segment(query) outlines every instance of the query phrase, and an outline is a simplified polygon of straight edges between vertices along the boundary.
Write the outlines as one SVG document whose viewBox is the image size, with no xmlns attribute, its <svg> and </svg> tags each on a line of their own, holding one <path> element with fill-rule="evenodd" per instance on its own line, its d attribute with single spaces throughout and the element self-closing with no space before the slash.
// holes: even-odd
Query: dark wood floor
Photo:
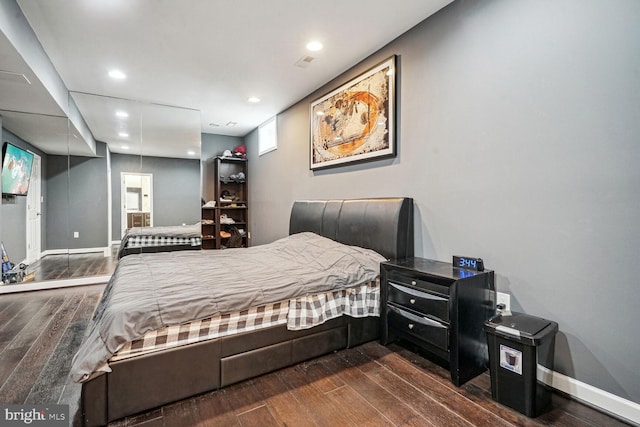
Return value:
<svg viewBox="0 0 640 427">
<path fill-rule="evenodd" d="M 22 283 L 29 283 L 52 280 L 60 280 L 96 276 L 111 275 L 116 267 L 118 261 L 117 256 L 117 246 L 112 251 L 112 256 L 107 257 L 101 252 L 81 254 L 68 254 L 48 255 L 29 265 L 26 270 L 27 274 L 33 272 L 35 275 L 32 280 Z M 5 285 L 7 286 L 20 286 L 20 283 L 16 284 Z"/>
<path fill-rule="evenodd" d="M 373 342 L 351 349 L 341 351 L 219 390 L 159 408 L 150 412 L 111 423 L 111 427 L 141 426 L 363 426 L 621 426 L 625 424 L 576 402 L 554 394 L 552 409 L 536 419 L 530 419 L 491 400 L 489 375 L 484 374 L 458 388 L 452 385 L 447 371 L 401 346 L 393 345 L 387 348 Z M 92 286 L 4 295 L 0 297 L 0 402 L 45 404 L 56 403 L 69 404 L 72 415 L 77 413 L 80 387 L 68 380 L 71 359 L 79 345 L 103 286 Z"/>
</svg>

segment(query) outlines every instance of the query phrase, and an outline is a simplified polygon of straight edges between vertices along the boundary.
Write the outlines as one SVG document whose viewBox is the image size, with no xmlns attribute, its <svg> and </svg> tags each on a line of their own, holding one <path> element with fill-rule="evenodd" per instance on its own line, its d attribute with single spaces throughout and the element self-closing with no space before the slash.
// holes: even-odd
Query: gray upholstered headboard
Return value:
<svg viewBox="0 0 640 427">
<path fill-rule="evenodd" d="M 316 200 L 295 201 L 291 211 L 289 233 L 293 234 L 305 231 L 309 231 L 348 245 L 358 246 L 372 249 L 390 259 L 412 257 L 414 253 L 413 218 L 413 198 L 372 198 L 370 199 Z"/>
</svg>

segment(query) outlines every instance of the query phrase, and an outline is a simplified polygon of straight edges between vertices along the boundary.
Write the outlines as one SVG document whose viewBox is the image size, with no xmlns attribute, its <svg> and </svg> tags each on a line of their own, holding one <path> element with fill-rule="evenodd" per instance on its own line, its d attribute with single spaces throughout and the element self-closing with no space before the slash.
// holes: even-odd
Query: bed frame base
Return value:
<svg viewBox="0 0 640 427">
<path fill-rule="evenodd" d="M 83 423 L 87 426 L 100 426 L 121 418 L 210 391 L 295 364 L 333 351 L 352 347 L 378 338 L 379 317 L 357 318 L 342 316 L 314 328 L 300 331 L 288 331 L 285 325 L 278 326 L 153 353 L 112 363 L 112 372 L 97 377 L 83 384 L 81 402 Z"/>
</svg>

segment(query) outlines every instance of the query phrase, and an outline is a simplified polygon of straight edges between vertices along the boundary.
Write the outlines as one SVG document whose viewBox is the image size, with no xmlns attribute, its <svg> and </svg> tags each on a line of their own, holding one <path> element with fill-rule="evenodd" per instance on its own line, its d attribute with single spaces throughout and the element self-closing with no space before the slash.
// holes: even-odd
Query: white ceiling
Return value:
<svg viewBox="0 0 640 427">
<path fill-rule="evenodd" d="M 354 65 L 453 0 L 403 0 L 392 3 L 386 0 L 325 0 L 321 2 L 298 0 L 182 0 L 178 1 L 166 0 L 16 0 L 68 89 L 74 93 L 73 97 L 96 140 L 108 142 L 111 150 L 118 152 L 123 140 L 115 135 L 130 123 L 113 121 L 114 99 L 85 95 L 92 94 L 158 104 L 189 109 L 175 116 L 188 117 L 186 127 L 200 126 L 196 131 L 223 135 L 242 136 Z M 162 130 L 171 114 L 157 114 L 158 121 L 149 114 L 144 122 L 143 145 L 150 146 L 167 131 Z M 181 139 L 182 149 L 192 144 L 194 129 L 180 131 L 171 126 L 172 146 Z M 319 52 L 306 51 L 305 46 L 311 39 L 321 41 L 325 48 Z M 126 80 L 116 81 L 106 75 L 113 68 L 126 72 Z M 315 59 L 304 69 L 294 64 L 306 55 Z M 262 102 L 253 105 L 246 100 L 251 96 L 258 96 Z M 225 126 L 230 122 L 237 122 L 236 126 Z M 135 138 L 133 129 L 129 138 Z"/>
</svg>

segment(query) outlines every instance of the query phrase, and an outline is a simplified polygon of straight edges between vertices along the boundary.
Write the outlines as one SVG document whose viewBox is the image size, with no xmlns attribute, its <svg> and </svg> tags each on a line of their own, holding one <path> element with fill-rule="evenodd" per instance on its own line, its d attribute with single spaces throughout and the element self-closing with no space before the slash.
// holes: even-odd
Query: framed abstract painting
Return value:
<svg viewBox="0 0 640 427">
<path fill-rule="evenodd" d="M 310 170 L 343 165 L 347 163 L 366 161 L 395 156 L 396 152 L 395 141 L 395 94 L 396 56 L 394 55 L 341 86 L 311 103 L 310 108 Z"/>
</svg>

